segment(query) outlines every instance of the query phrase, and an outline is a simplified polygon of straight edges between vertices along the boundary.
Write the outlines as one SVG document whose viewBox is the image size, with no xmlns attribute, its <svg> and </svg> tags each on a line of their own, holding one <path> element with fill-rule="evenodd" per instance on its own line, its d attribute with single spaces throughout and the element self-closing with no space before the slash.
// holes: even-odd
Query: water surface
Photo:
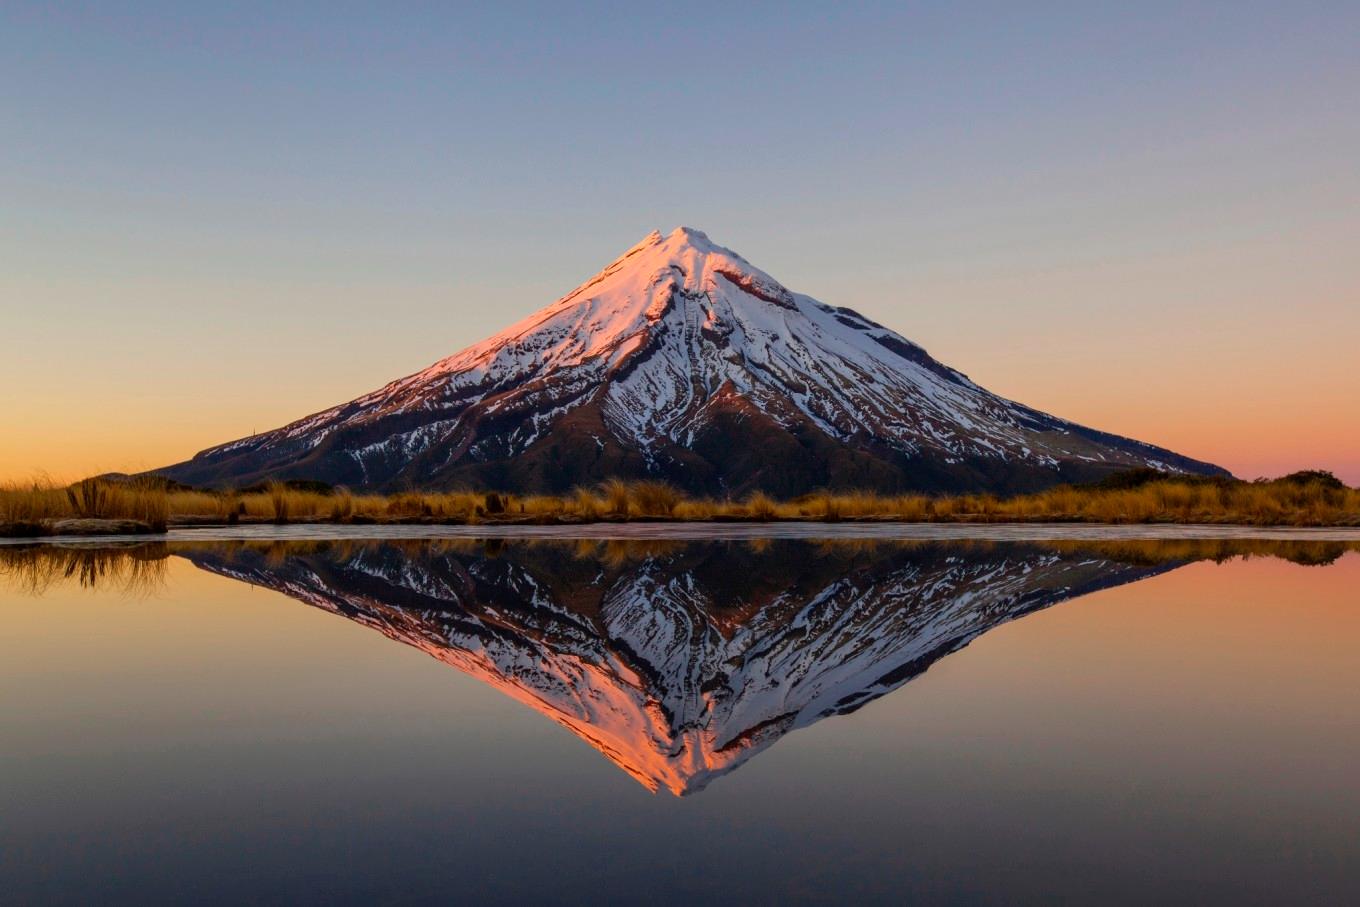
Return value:
<svg viewBox="0 0 1360 907">
<path fill-rule="evenodd" d="M 916 539 L 244 539 L 3 547 L 0 559 L 0 888 L 17 901 L 260 901 L 623 900 L 1028 902 L 1052 899 L 1353 902 L 1360 893 L 1357 763 L 1360 619 L 1360 545 L 1343 537 L 1308 534 L 1275 541 L 1247 538 Z"/>
</svg>

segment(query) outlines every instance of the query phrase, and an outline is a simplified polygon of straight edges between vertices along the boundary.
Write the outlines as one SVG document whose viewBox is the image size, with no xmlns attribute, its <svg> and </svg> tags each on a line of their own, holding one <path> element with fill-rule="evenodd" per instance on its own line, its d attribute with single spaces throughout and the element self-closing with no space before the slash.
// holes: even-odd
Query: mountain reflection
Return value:
<svg viewBox="0 0 1360 907">
<path fill-rule="evenodd" d="M 430 543 L 215 549 L 179 552 L 203 569 L 271 589 L 346 617 L 426 652 L 563 724 L 648 788 L 686 795 L 731 771 L 790 731 L 855 709 L 897 688 L 979 635 L 1013 618 L 1096 590 L 1149 577 L 1194 559 L 1193 553 L 1128 542 L 1108 551 L 1084 544 L 822 544 L 793 541 L 751 543 Z M 1290 552 L 1296 559 L 1319 563 L 1345 547 Z M 1231 556 L 1212 547 L 1198 556 Z"/>
<path fill-rule="evenodd" d="M 795 729 L 857 708 L 899 687 L 986 631 L 1019 616 L 1093 591 L 1146 578 L 1195 560 L 1267 555 L 1323 565 L 1358 545 L 1344 542 L 1203 541 L 994 543 L 990 542 L 530 542 L 445 540 L 377 543 L 307 542 L 147 543 L 116 548 L 41 545 L 0 547 L 0 578 L 35 594 L 59 582 L 147 592 L 163 579 L 165 557 L 178 554 L 206 571 L 274 590 L 345 617 L 422 650 L 565 725 L 649 789 L 684 794 L 699 790 Z"/>
</svg>

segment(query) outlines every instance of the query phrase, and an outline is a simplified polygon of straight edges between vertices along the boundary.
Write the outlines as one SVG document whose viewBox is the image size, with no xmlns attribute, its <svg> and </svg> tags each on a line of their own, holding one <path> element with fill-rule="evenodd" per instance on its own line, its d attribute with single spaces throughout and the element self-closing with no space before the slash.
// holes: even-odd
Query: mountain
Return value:
<svg viewBox="0 0 1360 907">
<path fill-rule="evenodd" d="M 1016 543 L 843 545 L 775 540 L 757 551 L 744 544 L 703 543 L 618 546 L 592 552 L 567 543 L 476 543 L 465 540 L 434 546 L 370 545 L 181 547 L 176 552 L 207 571 L 273 590 L 346 618 L 415 648 L 493 687 L 567 728 L 649 789 L 693 794 L 795 730 L 828 717 L 847 714 L 898 688 L 981 634 L 1014 618 L 1099 589 L 1146 578 L 1184 564 L 1178 559 L 1150 565 L 1123 562 L 1091 550 Z"/>
<path fill-rule="evenodd" d="M 188 484 L 241 486 L 270 478 L 312 479 L 366 490 L 459 486 L 516 491 L 560 492 L 611 477 L 664 479 L 692 493 L 734 496 L 758 489 L 786 497 L 821 487 L 881 490 L 1024 492 L 1067 481 L 1088 481 L 1132 466 L 1211 474 L 1224 470 L 1156 447 L 1070 423 L 992 394 L 901 336 L 847 308 L 836 308 L 796 293 L 695 229 L 679 228 L 667 236 L 652 233 L 566 297 L 490 338 L 364 396 L 277 429 L 215 447 L 157 473 Z"/>
</svg>

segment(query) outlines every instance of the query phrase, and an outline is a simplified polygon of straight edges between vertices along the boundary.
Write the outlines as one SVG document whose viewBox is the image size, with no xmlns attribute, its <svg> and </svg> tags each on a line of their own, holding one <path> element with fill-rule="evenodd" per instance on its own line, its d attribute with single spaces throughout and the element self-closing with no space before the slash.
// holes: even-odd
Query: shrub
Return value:
<svg viewBox="0 0 1360 907">
<path fill-rule="evenodd" d="M 1320 470 L 1304 470 L 1294 472 L 1275 480 L 1275 483 L 1298 486 L 1314 484 L 1326 489 L 1339 491 L 1345 490 L 1347 486 L 1330 471 Z"/>
</svg>

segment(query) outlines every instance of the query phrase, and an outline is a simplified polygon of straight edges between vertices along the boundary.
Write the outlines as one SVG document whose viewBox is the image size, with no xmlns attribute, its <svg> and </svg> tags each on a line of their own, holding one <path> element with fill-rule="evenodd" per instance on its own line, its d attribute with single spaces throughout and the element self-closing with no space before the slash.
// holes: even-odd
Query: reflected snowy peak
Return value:
<svg viewBox="0 0 1360 907">
<path fill-rule="evenodd" d="M 256 547 L 195 549 L 179 552 L 203 569 L 276 591 L 363 624 L 485 682 L 569 728 L 649 789 L 691 794 L 791 732 L 832 715 L 848 713 L 905 683 L 989 629 L 1018 616 L 1101 588 L 1146 578 L 1182 562 L 1145 564 L 1097 556 L 1078 547 L 978 544 L 843 545 L 782 541 L 765 544 L 700 543 L 601 548 L 549 544 L 321 545 L 283 555 Z"/>
</svg>

